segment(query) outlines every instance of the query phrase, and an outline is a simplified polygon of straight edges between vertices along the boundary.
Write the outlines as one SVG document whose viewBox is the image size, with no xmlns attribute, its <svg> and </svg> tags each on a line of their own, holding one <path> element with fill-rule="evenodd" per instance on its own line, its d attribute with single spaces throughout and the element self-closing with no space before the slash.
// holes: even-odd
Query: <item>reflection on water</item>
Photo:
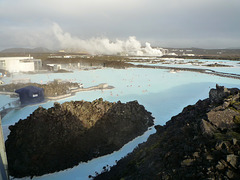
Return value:
<svg viewBox="0 0 240 180">
<path fill-rule="evenodd" d="M 103 83 L 107 83 L 115 87 L 114 89 L 101 91 L 78 92 L 75 96 L 60 100 L 57 101 L 61 103 L 66 101 L 77 100 L 86 100 L 91 101 L 101 97 L 105 100 L 112 101 L 116 101 L 120 100 L 123 102 L 138 100 L 140 104 L 144 105 L 147 110 L 153 113 L 155 120 L 155 125 L 159 124 L 163 125 L 174 115 L 178 114 L 187 104 L 193 104 L 200 99 L 208 97 L 209 89 L 215 87 L 216 83 L 229 87 L 236 87 L 240 88 L 240 80 L 214 76 L 192 72 L 188 72 L 170 73 L 166 70 L 158 69 L 140 69 L 136 68 L 122 69 L 116 69 L 107 68 L 89 71 L 81 71 L 75 70 L 74 73 L 56 73 L 48 74 L 28 75 L 27 76 L 31 78 L 31 82 L 47 82 L 56 79 L 70 80 L 74 82 L 83 83 L 85 87 Z M 115 164 L 115 160 L 118 160 L 130 152 L 140 143 L 146 140 L 149 135 L 155 132 L 154 127 L 143 135 L 128 143 L 120 150 L 109 155 L 98 158 L 88 162 L 89 163 L 83 163 L 71 169 L 39 177 L 35 177 L 35 179 L 88 179 L 88 175 L 94 175 L 95 171 L 101 172 L 103 166 Z M 8 132 L 6 127 L 16 122 L 20 119 L 24 119 L 38 107 L 38 105 L 34 105 L 25 107 L 19 110 L 14 110 L 5 116 L 2 123 L 4 128 L 5 138 Z M 52 107 L 54 102 L 50 101 L 40 105 L 46 108 Z M 21 74 L 20 76 L 24 77 L 27 75 Z"/>
</svg>

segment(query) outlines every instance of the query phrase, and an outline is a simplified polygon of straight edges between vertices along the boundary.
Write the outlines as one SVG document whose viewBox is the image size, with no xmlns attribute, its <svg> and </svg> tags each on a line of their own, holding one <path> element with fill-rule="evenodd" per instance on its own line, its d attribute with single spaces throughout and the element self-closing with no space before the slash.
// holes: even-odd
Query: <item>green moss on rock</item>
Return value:
<svg viewBox="0 0 240 180">
<path fill-rule="evenodd" d="M 239 125 L 240 125 L 240 115 L 236 116 L 234 116 L 234 121 L 233 119 L 234 123 L 235 123 Z"/>
</svg>

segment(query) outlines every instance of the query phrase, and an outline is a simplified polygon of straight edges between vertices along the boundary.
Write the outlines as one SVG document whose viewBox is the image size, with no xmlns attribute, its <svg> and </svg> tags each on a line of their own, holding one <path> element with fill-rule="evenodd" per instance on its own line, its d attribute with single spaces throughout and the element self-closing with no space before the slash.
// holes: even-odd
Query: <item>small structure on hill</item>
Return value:
<svg viewBox="0 0 240 180">
<path fill-rule="evenodd" d="M 29 86 L 19 89 L 18 88 L 15 92 L 19 94 L 21 104 L 24 105 L 34 104 L 36 103 L 43 102 L 44 100 L 44 90 L 45 89 L 34 86 Z"/>
</svg>

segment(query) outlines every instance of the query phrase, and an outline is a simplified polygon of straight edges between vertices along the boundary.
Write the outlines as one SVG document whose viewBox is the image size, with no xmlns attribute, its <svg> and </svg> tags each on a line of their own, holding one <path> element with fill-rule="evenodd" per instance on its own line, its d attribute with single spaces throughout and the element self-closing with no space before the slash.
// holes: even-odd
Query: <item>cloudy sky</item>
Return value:
<svg viewBox="0 0 240 180">
<path fill-rule="evenodd" d="M 73 37 L 77 37 L 85 40 L 94 37 L 103 37 L 108 38 L 113 41 L 117 39 L 125 40 L 130 36 L 135 36 L 142 43 L 149 42 L 153 45 L 164 47 L 189 47 L 212 48 L 221 48 L 240 47 L 240 0 L 0 0 L 0 50 L 12 47 L 37 47 L 41 46 L 49 48 L 58 48 L 58 41 L 54 35 L 53 28 L 53 24 L 58 24 L 64 32 L 68 32 Z"/>
</svg>

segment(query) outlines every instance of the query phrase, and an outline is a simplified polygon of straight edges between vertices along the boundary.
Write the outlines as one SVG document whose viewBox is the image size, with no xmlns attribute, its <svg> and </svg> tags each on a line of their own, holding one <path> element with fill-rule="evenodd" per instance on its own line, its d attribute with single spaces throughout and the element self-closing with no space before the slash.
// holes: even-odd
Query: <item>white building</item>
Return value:
<svg viewBox="0 0 240 180">
<path fill-rule="evenodd" d="M 9 73 L 22 72 L 36 71 L 41 69 L 42 67 L 42 63 L 40 59 L 33 59 L 35 58 L 28 56 L 30 57 L 0 57 L 0 69 L 2 69 L 11 72 Z"/>
<path fill-rule="evenodd" d="M 195 56 L 195 54 L 187 54 L 183 53 L 184 56 Z"/>
</svg>

